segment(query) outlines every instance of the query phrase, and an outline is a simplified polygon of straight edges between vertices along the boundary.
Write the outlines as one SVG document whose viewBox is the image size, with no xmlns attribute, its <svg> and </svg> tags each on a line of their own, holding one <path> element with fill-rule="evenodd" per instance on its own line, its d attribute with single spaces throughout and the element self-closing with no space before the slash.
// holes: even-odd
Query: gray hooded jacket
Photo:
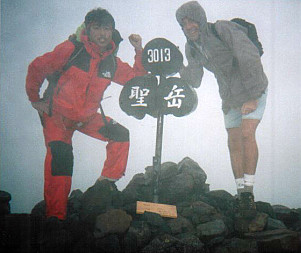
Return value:
<svg viewBox="0 0 301 253">
<path fill-rule="evenodd" d="M 188 62 L 188 66 L 183 68 L 180 72 L 182 78 L 196 88 L 200 86 L 203 74 L 203 67 L 214 73 L 219 86 L 219 91 L 223 104 L 223 111 L 226 113 L 232 108 L 240 107 L 249 100 L 259 98 L 265 91 L 268 85 L 268 81 L 263 69 L 258 49 L 247 36 L 245 28 L 231 21 L 217 21 L 214 26 L 218 36 L 213 32 L 212 23 L 207 22 L 206 14 L 204 10 L 197 1 L 191 1 L 182 5 L 176 12 L 176 17 L 179 24 L 183 26 L 182 22 L 185 17 L 189 18 L 196 22 L 200 25 L 200 42 L 196 43 L 188 40 L 185 47 L 185 51 Z"/>
</svg>

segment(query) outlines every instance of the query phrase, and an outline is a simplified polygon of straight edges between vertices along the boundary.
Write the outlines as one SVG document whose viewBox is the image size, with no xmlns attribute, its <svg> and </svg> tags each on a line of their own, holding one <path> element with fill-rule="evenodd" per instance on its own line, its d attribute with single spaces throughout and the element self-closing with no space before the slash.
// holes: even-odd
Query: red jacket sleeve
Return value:
<svg viewBox="0 0 301 253">
<path fill-rule="evenodd" d="M 35 102 L 39 101 L 40 97 L 39 95 L 40 89 L 46 77 L 51 74 L 57 71 L 60 71 L 67 62 L 69 58 L 74 50 L 74 44 L 68 40 L 56 46 L 54 50 L 43 55 L 38 57 L 29 64 L 26 80 L 26 92 L 30 101 Z"/>
<path fill-rule="evenodd" d="M 137 50 L 136 53 L 134 66 L 132 67 L 127 63 L 122 62 L 117 56 L 117 67 L 115 75 L 113 81 L 119 84 L 123 85 L 133 78 L 137 76 L 142 76 L 146 74 L 147 74 L 147 72 L 144 68 L 142 64 L 142 50 Z"/>
</svg>

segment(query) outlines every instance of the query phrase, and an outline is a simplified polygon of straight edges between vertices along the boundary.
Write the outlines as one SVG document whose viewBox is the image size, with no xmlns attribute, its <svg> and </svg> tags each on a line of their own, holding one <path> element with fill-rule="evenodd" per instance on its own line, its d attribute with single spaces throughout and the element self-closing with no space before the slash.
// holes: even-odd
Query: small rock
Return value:
<svg viewBox="0 0 301 253">
<path fill-rule="evenodd" d="M 279 220 L 275 219 L 269 217 L 267 223 L 267 230 L 283 229 L 286 229 L 287 228 L 283 222 Z"/>
<path fill-rule="evenodd" d="M 143 173 L 141 173 L 135 175 L 126 187 L 122 192 L 123 200 L 124 200 L 124 204 L 129 204 L 133 202 L 140 201 L 144 201 L 149 202 L 153 200 L 153 187 L 149 184 L 147 184 L 145 177 Z"/>
<path fill-rule="evenodd" d="M 254 232 L 263 231 L 267 224 L 268 219 L 268 215 L 264 213 L 257 212 L 257 214 L 255 218 L 250 222 L 249 227 L 249 232 Z"/>
<path fill-rule="evenodd" d="M 113 234 L 111 234 L 104 237 L 95 239 L 93 250 L 92 252 L 97 252 L 114 253 L 122 253 L 122 250 L 120 245 L 120 241 L 117 235 Z"/>
<path fill-rule="evenodd" d="M 113 200 L 115 196 L 119 194 L 119 192 L 115 184 L 107 180 L 103 180 L 96 183 L 85 192 L 81 198 L 81 205 L 82 207 L 80 211 L 80 219 L 88 223 L 93 227 L 96 219 L 99 214 L 104 213 L 108 210 L 114 208 Z"/>
<path fill-rule="evenodd" d="M 125 248 L 125 252 L 137 252 L 143 247 L 149 243 L 151 239 L 151 231 L 149 226 L 147 222 L 143 221 L 133 221 L 125 237 L 124 242 Z"/>
<path fill-rule="evenodd" d="M 198 225 L 197 228 L 198 237 L 202 240 L 209 241 L 216 237 L 224 236 L 226 233 L 226 227 L 223 221 L 224 220 L 215 220 L 213 221 Z"/>
<path fill-rule="evenodd" d="M 295 253 L 299 253 L 301 248 L 300 242 L 299 233 L 285 229 L 279 229 L 275 230 L 265 231 L 253 233 L 247 233 L 244 235 L 246 239 L 251 239 L 257 242 L 259 252 L 272 253 L 281 253 L 286 252 Z"/>
<path fill-rule="evenodd" d="M 168 221 L 168 224 L 171 229 L 171 233 L 174 235 L 186 233 L 193 233 L 195 229 L 194 228 L 192 224 L 189 220 L 184 217 L 180 216 L 179 215 L 176 219 L 172 219 Z"/>
<path fill-rule="evenodd" d="M 159 214 L 150 212 L 145 212 L 140 216 L 140 220 L 143 221 L 147 222 L 151 230 L 152 235 L 156 235 L 163 234 L 171 233 L 171 229 L 170 228 L 167 224 L 166 219 L 162 218 Z"/>
<path fill-rule="evenodd" d="M 235 230 L 239 233 L 258 232 L 264 230 L 265 226 L 266 227 L 268 219 L 268 215 L 264 213 L 257 212 L 255 218 L 251 219 L 251 220 L 244 217 L 240 216 L 239 215 L 235 217 Z"/>
<path fill-rule="evenodd" d="M 35 205 L 31 212 L 32 215 L 35 216 L 45 217 L 46 211 L 46 204 L 44 200 L 41 201 Z"/>
<path fill-rule="evenodd" d="M 178 166 L 179 172 L 191 174 L 194 178 L 198 179 L 200 184 L 204 184 L 206 182 L 207 178 L 207 176 L 203 169 L 194 161 L 190 158 L 189 157 L 185 157 L 183 160 L 178 163 Z"/>
<path fill-rule="evenodd" d="M 103 214 L 97 216 L 95 227 L 94 235 L 96 238 L 100 238 L 105 236 L 109 234 L 123 234 L 127 231 L 130 226 L 132 219 L 133 218 L 124 211 L 119 209 L 112 209 L 107 212 Z"/>
<path fill-rule="evenodd" d="M 181 173 L 171 178 L 168 180 L 159 183 L 159 202 L 162 203 L 171 204 L 175 204 L 178 202 L 184 201 L 192 195 L 194 187 L 194 180 L 192 176 L 188 174 L 183 174 Z"/>
<path fill-rule="evenodd" d="M 257 246 L 256 241 L 238 238 L 233 238 L 226 241 L 225 242 L 222 246 L 225 249 L 227 249 L 227 252 L 230 253 L 258 253 L 258 249 Z M 220 251 L 218 252 L 222 252 L 224 251 Z"/>
<path fill-rule="evenodd" d="M 162 182 L 176 176 L 178 173 L 178 167 L 176 163 L 170 162 L 166 162 L 161 165 L 160 177 L 160 181 Z"/>
<path fill-rule="evenodd" d="M 5 191 L 0 191 L 0 216 L 6 215 L 11 213 L 10 208 L 10 203 L 9 203 L 11 199 L 11 194 Z"/>
<path fill-rule="evenodd" d="M 265 213 L 269 215 L 271 218 L 276 219 L 276 215 L 272 206 L 270 203 L 259 201 L 258 201 L 254 204 L 256 204 L 256 210 L 259 212 Z"/>
<path fill-rule="evenodd" d="M 290 228 L 292 226 L 299 220 L 299 214 L 298 212 L 287 207 L 282 205 L 274 205 L 272 206 L 278 220 L 281 220 L 286 226 Z"/>
<path fill-rule="evenodd" d="M 200 201 L 195 201 L 188 207 L 184 207 L 182 212 L 181 215 L 186 218 L 190 219 L 194 225 L 199 225 L 197 224 L 208 222 L 214 220 L 215 220 L 218 215 L 218 213 L 215 208 L 209 205 L 204 202 Z"/>
<path fill-rule="evenodd" d="M 155 253 L 153 252 L 160 253 L 181 253 L 185 252 L 194 253 L 202 253 L 206 252 L 203 249 L 203 244 L 195 238 L 186 240 L 184 239 L 180 240 L 168 234 L 158 236 L 150 242 L 147 246 L 142 249 L 141 253 Z"/>
</svg>

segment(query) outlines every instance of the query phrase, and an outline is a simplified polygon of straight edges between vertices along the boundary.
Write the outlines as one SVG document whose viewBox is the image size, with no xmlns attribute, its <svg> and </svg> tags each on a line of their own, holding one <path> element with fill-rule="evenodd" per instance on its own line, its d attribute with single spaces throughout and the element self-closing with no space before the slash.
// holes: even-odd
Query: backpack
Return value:
<svg viewBox="0 0 301 253">
<path fill-rule="evenodd" d="M 247 34 L 249 38 L 252 42 L 257 48 L 259 52 L 260 56 L 262 56 L 264 52 L 263 49 L 261 42 L 259 41 L 256 28 L 254 24 L 247 21 L 241 18 L 234 18 L 229 21 L 234 22 L 246 28 L 247 28 Z M 215 24 L 213 24 L 212 27 L 213 33 L 219 38 L 220 38 L 215 28 Z"/>
</svg>

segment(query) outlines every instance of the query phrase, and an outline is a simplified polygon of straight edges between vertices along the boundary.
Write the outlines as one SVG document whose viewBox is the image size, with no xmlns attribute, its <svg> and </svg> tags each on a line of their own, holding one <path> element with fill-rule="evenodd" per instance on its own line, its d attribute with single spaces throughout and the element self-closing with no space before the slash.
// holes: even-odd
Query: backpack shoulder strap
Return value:
<svg viewBox="0 0 301 253">
<path fill-rule="evenodd" d="M 116 61 L 117 55 L 116 57 L 113 53 L 111 57 L 112 57 L 113 70 L 113 74 L 111 79 L 113 79 L 116 71 L 117 69 L 117 59 Z"/>
<path fill-rule="evenodd" d="M 73 43 L 75 47 L 73 52 L 69 58 L 68 62 L 66 63 L 62 69 L 61 73 L 65 72 L 68 68 L 70 68 L 73 62 L 83 50 L 84 48 L 84 44 L 76 39 L 76 35 L 74 34 L 72 35 L 70 35 L 68 40 L 72 42 Z"/>
<path fill-rule="evenodd" d="M 75 35 L 71 35 L 68 40 L 72 42 L 73 43 L 75 47 L 71 55 L 68 60 L 68 62 L 64 65 L 60 71 L 57 71 L 52 74 L 46 77 L 49 82 L 57 82 L 60 77 L 62 74 L 64 72 L 70 68 L 73 62 L 82 51 L 83 51 L 84 47 L 83 43 L 77 41 Z"/>
<path fill-rule="evenodd" d="M 53 96 L 54 90 L 57 85 L 59 79 L 64 72 L 70 68 L 73 62 L 83 50 L 84 48 L 84 44 L 76 40 L 76 36 L 75 35 L 71 35 L 70 37 L 69 35 L 69 40 L 73 43 L 75 47 L 74 50 L 68 60 L 68 61 L 63 67 L 61 71 L 57 71 L 47 77 L 48 82 L 49 82 L 48 86 L 45 91 L 42 99 L 45 100 L 49 99 L 49 116 L 52 116 L 52 112 Z"/>
</svg>

